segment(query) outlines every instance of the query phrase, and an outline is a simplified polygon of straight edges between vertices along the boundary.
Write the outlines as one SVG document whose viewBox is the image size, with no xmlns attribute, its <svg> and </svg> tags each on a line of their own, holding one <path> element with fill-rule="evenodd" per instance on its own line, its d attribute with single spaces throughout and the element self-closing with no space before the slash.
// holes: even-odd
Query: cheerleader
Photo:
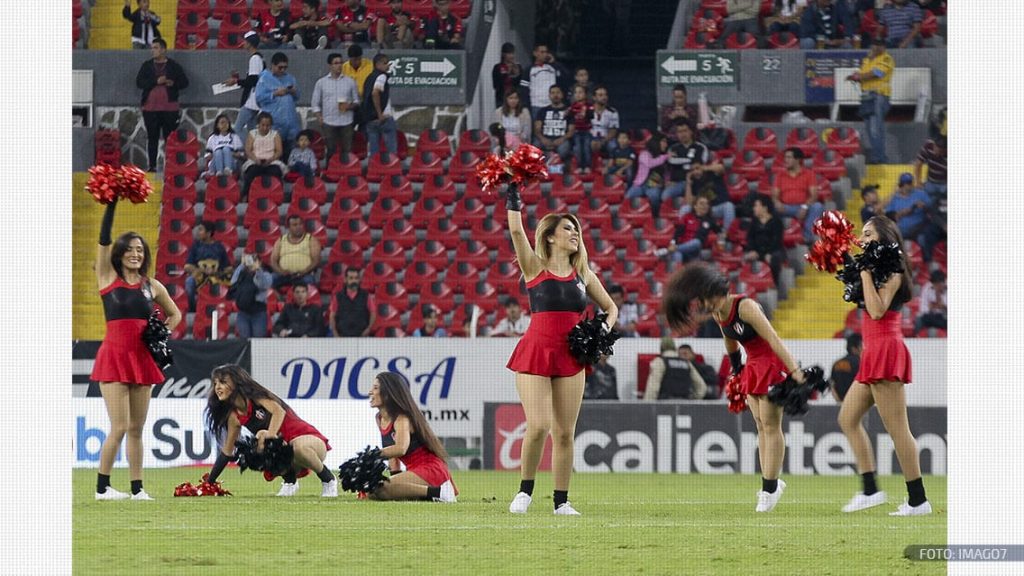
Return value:
<svg viewBox="0 0 1024 576">
<path fill-rule="evenodd" d="M 875 476 L 875 457 L 862 421 L 871 406 L 876 405 L 884 426 L 893 441 L 897 457 L 906 481 L 908 499 L 891 516 L 910 516 L 930 514 L 933 510 L 926 497 L 921 475 L 916 441 L 909 427 L 904 386 L 911 382 L 911 359 L 902 337 L 900 308 L 912 298 L 912 276 L 906 255 L 901 253 L 903 273 L 893 275 L 880 287 L 876 289 L 872 270 L 861 270 L 860 275 L 863 286 L 864 300 L 862 304 L 868 313 L 863 325 L 863 350 L 859 369 L 843 401 L 838 417 L 839 423 L 855 454 L 858 470 L 862 477 L 862 488 L 842 510 L 846 512 L 854 512 L 886 503 L 886 493 L 878 489 Z M 874 216 L 864 224 L 859 243 L 863 245 L 874 240 L 882 244 L 896 243 L 903 247 L 903 239 L 897 225 L 886 216 Z"/>
<path fill-rule="evenodd" d="M 606 327 L 616 325 L 618 309 L 595 274 L 589 269 L 586 249 L 581 236 L 581 224 L 573 214 L 546 214 L 538 224 L 535 233 L 535 249 L 531 246 L 522 223 L 522 203 L 517 187 L 510 184 L 506 197 L 507 216 L 518 264 L 525 280 L 532 312 L 530 326 L 518 343 L 506 367 L 515 372 L 516 387 L 526 416 L 527 426 L 523 441 L 520 488 L 509 507 L 511 513 L 525 514 L 531 503 L 536 473 L 548 434 L 552 437 L 552 462 L 554 486 L 554 513 L 560 515 L 580 515 L 567 500 L 574 456 L 574 435 L 585 386 L 584 366 L 569 352 L 568 333 L 580 320 L 590 297 L 607 314 Z"/>
<path fill-rule="evenodd" d="M 393 372 L 384 372 L 377 375 L 369 393 L 370 406 L 378 409 L 376 419 L 382 440 L 381 456 L 389 460 L 390 479 L 368 495 L 376 500 L 417 500 L 432 499 L 438 502 L 455 503 L 458 491 L 454 484 L 446 463 L 447 453 L 416 404 L 410 392 L 408 381 L 400 374 Z M 400 463 L 405 466 L 405 471 L 401 469 Z"/>
<path fill-rule="evenodd" d="M 297 416 L 290 406 L 277 396 L 254 380 L 242 366 L 227 364 L 215 368 L 210 376 L 214 387 L 209 394 L 205 415 L 208 429 L 215 438 L 222 439 L 220 451 L 208 478 L 209 482 L 214 483 L 234 454 L 235 445 L 243 426 L 255 435 L 258 450 L 262 451 L 266 438 L 282 437 L 294 450 L 292 470 L 283 476 L 283 482 L 277 496 L 290 497 L 296 494 L 299 487 L 297 478 L 307 475 L 312 469 L 322 482 L 321 497 L 333 498 L 338 496 L 337 480 L 324 462 L 327 453 L 331 448 L 328 440 L 314 427 Z M 263 473 L 267 480 L 272 480 L 273 476 Z"/>
<path fill-rule="evenodd" d="M 728 280 L 715 268 L 702 264 L 691 264 L 673 275 L 665 289 L 663 308 L 669 323 L 674 328 L 681 331 L 690 328 L 693 322 L 691 308 L 695 306 L 703 313 L 709 313 L 719 325 L 734 375 L 739 374 L 741 386 L 757 429 L 759 458 L 762 474 L 762 488 L 757 494 L 756 512 L 769 512 L 776 506 L 787 485 L 779 477 L 785 457 L 785 441 L 782 429 L 783 408 L 769 401 L 767 395 L 770 387 L 781 383 L 789 376 L 798 383 L 803 383 L 804 375 L 796 361 L 783 344 L 757 302 L 742 295 L 728 294 Z M 747 364 L 742 364 L 741 346 L 747 355 Z"/>
<path fill-rule="evenodd" d="M 150 250 L 145 240 L 137 233 L 127 232 L 112 243 L 111 235 L 116 200 L 107 205 L 100 232 L 99 245 L 94 267 L 104 308 L 106 332 L 98 352 L 90 378 L 98 382 L 111 425 L 110 432 L 102 444 L 95 496 L 96 500 L 153 500 L 143 489 L 142 472 L 143 452 L 142 433 L 147 417 L 152 385 L 164 382 L 164 376 L 141 337 L 156 302 L 165 313 L 167 326 L 172 330 L 181 321 L 181 313 L 160 281 L 146 277 L 151 260 Z M 110 485 L 110 473 L 124 437 L 127 436 L 127 458 L 129 466 L 131 495 L 117 490 Z"/>
</svg>

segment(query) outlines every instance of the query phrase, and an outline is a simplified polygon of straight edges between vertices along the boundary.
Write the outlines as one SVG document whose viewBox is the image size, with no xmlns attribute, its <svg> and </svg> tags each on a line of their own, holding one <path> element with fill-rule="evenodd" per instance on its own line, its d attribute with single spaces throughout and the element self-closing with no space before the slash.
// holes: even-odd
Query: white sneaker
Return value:
<svg viewBox="0 0 1024 576">
<path fill-rule="evenodd" d="M 139 490 L 141 491 L 136 494 L 131 495 L 131 500 L 140 501 L 153 501 L 154 499 L 143 490 Z"/>
<path fill-rule="evenodd" d="M 297 33 L 293 35 L 292 43 L 295 49 L 301 50 L 305 50 L 305 48 L 301 35 Z"/>
<path fill-rule="evenodd" d="M 932 513 L 932 509 L 929 501 L 926 501 L 917 506 L 911 506 L 906 502 L 900 505 L 896 511 L 889 514 L 891 516 L 908 516 L 927 515 Z"/>
<path fill-rule="evenodd" d="M 297 482 L 293 483 L 282 482 L 281 488 L 280 489 L 276 496 L 281 497 L 292 497 L 297 493 L 299 486 Z"/>
<path fill-rule="evenodd" d="M 581 513 L 577 511 L 572 507 L 570 502 L 567 501 L 554 510 L 554 515 L 581 515 Z"/>
<path fill-rule="evenodd" d="M 769 512 L 776 506 L 782 495 L 785 489 L 786 485 L 784 481 L 779 479 L 776 491 L 772 493 L 768 493 L 763 491 L 757 491 L 758 502 L 754 512 Z"/>
<path fill-rule="evenodd" d="M 509 511 L 514 514 L 523 514 L 527 513 L 529 507 L 532 502 L 532 496 L 523 492 L 518 492 L 509 507 Z"/>
<path fill-rule="evenodd" d="M 318 40 L 317 47 L 317 49 L 321 50 L 325 49 L 328 43 L 328 39 L 326 35 L 321 35 Z"/>
<path fill-rule="evenodd" d="M 449 503 L 453 503 L 457 502 L 454 487 L 450 481 L 445 481 L 440 487 L 440 496 L 434 499 L 435 502 Z"/>
<path fill-rule="evenodd" d="M 859 511 L 883 504 L 888 500 L 884 491 L 879 491 L 869 496 L 863 494 L 863 492 L 857 492 L 847 505 L 842 508 L 843 512 L 847 513 Z"/>
<path fill-rule="evenodd" d="M 329 482 L 322 482 L 322 490 L 321 497 L 328 498 L 334 498 L 338 497 L 338 487 L 336 479 Z"/>
<path fill-rule="evenodd" d="M 121 492 L 115 489 L 111 486 L 107 486 L 104 492 L 100 493 L 100 492 L 95 493 L 95 500 L 121 500 L 128 499 L 132 496 L 127 493 Z"/>
</svg>

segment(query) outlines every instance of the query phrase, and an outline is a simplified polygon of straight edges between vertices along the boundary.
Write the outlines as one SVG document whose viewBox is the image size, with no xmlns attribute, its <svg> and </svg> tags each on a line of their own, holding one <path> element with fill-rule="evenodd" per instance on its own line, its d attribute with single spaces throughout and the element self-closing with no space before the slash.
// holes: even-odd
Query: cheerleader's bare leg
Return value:
<svg viewBox="0 0 1024 576">
<path fill-rule="evenodd" d="M 552 462 L 554 490 L 568 491 L 574 460 L 574 436 L 585 387 L 585 372 L 581 371 L 574 376 L 552 379 L 552 411 L 553 417 L 551 431 L 553 443 Z"/>
<path fill-rule="evenodd" d="M 110 424 L 110 430 L 102 445 L 99 464 L 99 474 L 110 475 L 111 471 L 122 441 L 128 431 L 130 410 L 129 395 L 129 385 L 113 382 L 100 383 L 101 394 L 104 400 Z M 136 478 L 133 474 L 132 478 Z"/>
<path fill-rule="evenodd" d="M 148 413 L 152 390 L 152 386 L 133 385 L 128 387 L 128 397 L 129 411 L 128 418 L 126 455 L 129 464 L 131 480 L 141 480 L 143 464 L 143 432 Z"/>
<path fill-rule="evenodd" d="M 918 451 L 916 441 L 910 429 L 907 412 L 904 384 L 900 382 L 876 382 L 871 388 L 878 411 L 886 430 L 892 438 L 897 457 L 906 480 L 911 481 L 919 479 L 921 475 Z"/>
<path fill-rule="evenodd" d="M 768 400 L 766 396 L 760 395 L 750 395 L 747 399 L 752 411 L 760 415 L 754 420 L 759 422 L 759 449 L 763 449 L 761 461 L 763 477 L 769 480 L 778 479 L 785 458 L 785 441 L 782 429 L 782 423 L 783 409 Z M 750 404 L 751 398 L 755 401 Z"/>
<path fill-rule="evenodd" d="M 525 414 L 527 422 L 526 431 L 523 439 L 521 459 L 521 479 L 526 480 L 534 480 L 541 459 L 545 442 L 552 426 L 552 380 L 546 377 L 521 373 L 516 373 L 516 386 Z"/>
<path fill-rule="evenodd" d="M 371 494 L 369 494 L 369 498 L 375 500 L 422 500 L 427 498 L 429 485 L 427 481 L 410 471 L 405 471 L 392 477 Z"/>
<path fill-rule="evenodd" d="M 862 422 L 867 412 L 875 402 L 872 390 L 873 386 L 863 384 L 859 382 L 854 382 L 847 393 L 841 406 L 838 418 L 839 424 L 853 451 L 856 460 L 858 473 L 863 474 L 874 472 L 876 468 L 874 453 L 868 436 Z"/>
<path fill-rule="evenodd" d="M 293 460 L 293 469 L 297 471 L 307 468 L 316 473 L 321 472 L 325 466 L 324 461 L 326 457 L 326 446 L 323 441 L 319 437 L 311 435 L 304 435 L 294 438 L 290 443 L 293 448 L 294 453 Z"/>
</svg>

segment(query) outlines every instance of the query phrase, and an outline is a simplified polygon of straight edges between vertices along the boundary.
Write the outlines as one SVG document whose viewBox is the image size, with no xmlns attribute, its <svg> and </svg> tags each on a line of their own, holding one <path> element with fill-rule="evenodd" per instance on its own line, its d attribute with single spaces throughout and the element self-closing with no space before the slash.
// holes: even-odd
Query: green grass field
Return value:
<svg viewBox="0 0 1024 576">
<path fill-rule="evenodd" d="M 74 470 L 73 563 L 77 574 L 341 574 L 366 575 L 427 574 L 590 574 L 611 575 L 636 574 L 946 574 L 945 562 L 912 562 L 902 557 L 906 545 L 947 543 L 946 477 L 924 478 L 935 513 L 925 517 L 897 518 L 887 516 L 906 495 L 902 477 L 880 477 L 880 486 L 888 491 L 890 504 L 850 515 L 839 510 L 859 487 L 857 477 L 787 476 L 787 491 L 777 508 L 769 514 L 754 514 L 758 477 L 737 475 L 575 474 L 570 498 L 583 517 L 552 516 L 551 475 L 540 475 L 529 515 L 513 516 L 506 509 L 518 486 L 518 475 L 501 472 L 455 472 L 461 494 L 456 505 L 421 502 L 389 503 L 362 501 L 345 492 L 337 500 L 320 499 L 320 482 L 314 477 L 303 478 L 296 498 L 276 499 L 277 483 L 265 483 L 260 475 L 229 469 L 221 478 L 234 497 L 173 498 L 173 486 L 185 481 L 197 482 L 201 469 L 146 470 L 146 488 L 155 502 L 98 502 L 93 499 L 95 470 Z M 114 487 L 127 491 L 127 470 L 114 470 Z"/>
</svg>

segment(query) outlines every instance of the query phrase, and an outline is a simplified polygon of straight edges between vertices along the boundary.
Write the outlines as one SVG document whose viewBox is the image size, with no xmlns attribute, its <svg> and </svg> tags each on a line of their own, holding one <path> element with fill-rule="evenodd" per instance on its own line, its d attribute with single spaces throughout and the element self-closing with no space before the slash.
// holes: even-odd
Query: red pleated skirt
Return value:
<svg viewBox="0 0 1024 576">
<path fill-rule="evenodd" d="M 105 337 L 98 351 L 90 378 L 97 382 L 115 382 L 140 385 L 154 385 L 164 382 L 165 378 L 142 339 L 142 333 L 148 323 L 146 319 L 122 319 L 107 321 Z"/>
<path fill-rule="evenodd" d="M 451 482 L 456 494 L 458 494 L 458 490 L 453 481 L 446 463 L 438 456 L 421 446 L 400 459 L 408 472 L 412 472 L 432 486 L 439 486 L 447 481 Z"/>
<path fill-rule="evenodd" d="M 898 381 L 906 384 L 912 382 L 912 370 L 910 354 L 903 340 L 900 312 L 890 310 L 879 320 L 874 320 L 867 316 L 863 320 L 863 350 L 860 365 L 855 380 L 865 384 L 870 384 L 881 381 Z"/>
<path fill-rule="evenodd" d="M 507 368 L 515 372 L 551 377 L 564 377 L 576 375 L 585 368 L 569 351 L 568 336 L 571 329 L 580 321 L 581 314 L 573 312 L 537 312 L 532 315 L 529 327 L 518 343 L 507 364 Z"/>
<path fill-rule="evenodd" d="M 741 344 L 747 355 L 746 363 L 740 375 L 741 388 L 747 395 L 764 395 L 768 393 L 770 387 L 784 381 L 788 373 L 784 364 L 771 348 L 767 341 L 759 336 Z"/>
</svg>

